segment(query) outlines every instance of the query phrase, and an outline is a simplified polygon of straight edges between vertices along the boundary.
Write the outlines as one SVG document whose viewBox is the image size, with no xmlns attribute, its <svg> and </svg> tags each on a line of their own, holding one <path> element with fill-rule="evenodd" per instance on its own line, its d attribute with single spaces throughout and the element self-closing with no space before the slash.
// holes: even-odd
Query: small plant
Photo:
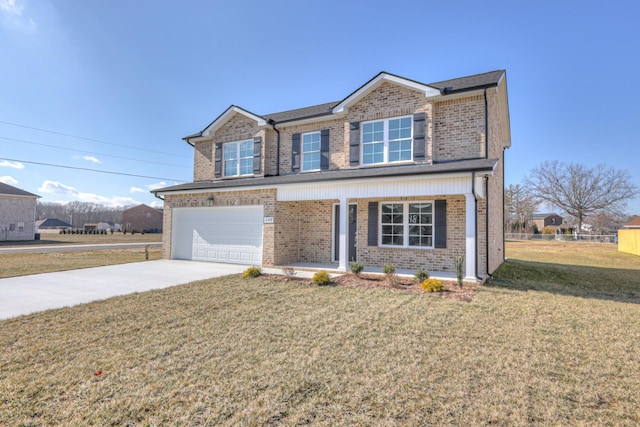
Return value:
<svg viewBox="0 0 640 427">
<path fill-rule="evenodd" d="M 462 282 L 463 274 L 463 270 L 465 259 L 464 255 L 460 255 L 460 256 L 455 257 L 454 262 L 456 273 L 458 287 L 461 288 L 463 287 L 463 280 Z"/>
<path fill-rule="evenodd" d="M 242 274 L 242 278 L 254 278 L 260 276 L 262 272 L 260 268 L 256 266 L 252 266 L 245 270 Z"/>
<path fill-rule="evenodd" d="M 319 286 L 326 286 L 330 284 L 331 283 L 331 279 L 329 275 L 326 271 L 322 270 L 314 274 L 312 281 L 315 284 Z"/>
<path fill-rule="evenodd" d="M 293 278 L 296 274 L 295 270 L 291 267 L 283 267 L 282 270 L 283 274 L 287 276 L 288 279 L 293 279 Z"/>
<path fill-rule="evenodd" d="M 354 262 L 350 263 L 350 271 L 358 277 L 359 277 L 362 272 L 364 268 L 364 265 L 361 263 L 357 262 Z"/>
<path fill-rule="evenodd" d="M 397 280 L 396 271 L 395 265 L 386 263 L 384 265 L 382 270 L 386 277 L 390 285 L 395 286 Z"/>
<path fill-rule="evenodd" d="M 443 292 L 444 290 L 444 286 L 441 280 L 435 279 L 431 278 L 433 279 L 427 279 L 422 282 L 420 286 L 424 291 L 429 292 Z"/>
<path fill-rule="evenodd" d="M 416 271 L 414 275 L 414 282 L 418 283 L 422 283 L 425 280 L 429 278 L 429 273 L 427 269 L 423 269 L 422 267 L 419 267 Z"/>
<path fill-rule="evenodd" d="M 149 260 L 149 245 L 146 245 L 145 248 L 145 260 Z"/>
</svg>

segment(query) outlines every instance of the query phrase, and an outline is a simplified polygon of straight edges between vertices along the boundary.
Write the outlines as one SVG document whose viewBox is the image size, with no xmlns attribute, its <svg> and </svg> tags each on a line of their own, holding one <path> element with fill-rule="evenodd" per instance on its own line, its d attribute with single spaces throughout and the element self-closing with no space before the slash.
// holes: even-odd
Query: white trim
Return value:
<svg viewBox="0 0 640 427">
<path fill-rule="evenodd" d="M 254 143 L 252 139 L 246 139 L 248 140 L 243 140 L 227 142 L 222 144 L 221 148 L 222 152 L 221 176 L 225 178 L 231 178 L 244 177 L 253 175 L 253 145 Z M 237 145 L 236 152 L 237 157 L 231 160 L 237 160 L 237 166 L 236 170 L 237 174 L 231 175 L 226 175 L 226 165 L 227 159 L 225 159 L 225 147 L 232 145 Z M 241 145 L 245 143 L 251 143 L 251 154 L 250 158 L 252 159 L 251 166 L 251 172 L 246 174 L 241 174 L 242 164 L 242 160 L 246 160 L 250 157 L 241 157 Z"/>
<path fill-rule="evenodd" d="M 245 116 L 252 120 L 256 121 L 258 126 L 264 126 L 267 124 L 265 119 L 236 106 L 231 106 L 224 112 L 202 132 L 202 137 L 208 137 L 228 121 L 230 120 L 233 115 L 237 113 Z M 190 138 L 190 140 L 198 140 L 195 138 Z"/>
<path fill-rule="evenodd" d="M 370 166 L 391 165 L 414 161 L 413 160 L 413 140 L 414 134 L 413 119 L 413 115 L 406 115 L 402 116 L 397 116 L 381 119 L 371 120 L 365 121 L 360 123 L 360 165 L 365 167 Z M 392 120 L 401 120 L 404 119 L 410 119 L 411 136 L 405 139 L 410 139 L 411 147 L 409 159 L 405 160 L 389 161 L 389 146 L 390 142 L 389 137 L 389 122 Z M 383 122 L 383 140 L 375 143 L 383 143 L 383 161 L 375 163 L 364 163 L 364 125 L 374 123 Z"/>
<path fill-rule="evenodd" d="M 300 172 L 302 173 L 320 171 L 321 169 L 321 152 L 322 154 L 321 131 L 313 131 L 301 133 L 300 138 Z M 304 157 L 305 153 L 304 148 L 304 135 L 317 134 L 318 136 L 318 148 L 317 153 L 319 154 L 318 161 L 318 167 L 314 169 L 307 169 L 309 170 L 304 169 Z"/>
<path fill-rule="evenodd" d="M 471 188 L 469 178 L 473 175 L 469 172 L 431 174 L 427 176 L 414 175 L 410 176 L 395 176 L 387 177 L 346 179 L 303 183 L 277 184 L 271 186 L 259 185 L 235 187 L 209 188 L 162 192 L 156 192 L 160 196 L 189 194 L 216 193 L 277 189 L 277 201 L 287 201 L 331 199 L 339 199 L 343 193 L 347 197 L 368 197 L 363 194 L 377 193 L 373 197 L 413 196 L 417 194 L 446 195 L 469 193 Z M 476 193 L 480 198 L 484 198 L 483 175 L 476 175 Z M 411 192 L 411 188 L 415 188 L 419 193 Z M 313 192 L 313 196 L 305 194 Z M 377 196 L 379 192 L 383 196 Z"/>
<path fill-rule="evenodd" d="M 334 107 L 332 111 L 334 114 L 346 112 L 350 106 L 356 103 L 368 93 L 376 88 L 385 81 L 391 82 L 423 92 L 425 97 L 441 97 L 440 91 L 430 86 L 422 84 L 396 76 L 385 73 L 381 73 L 359 89 Z"/>
<path fill-rule="evenodd" d="M 378 239 L 377 246 L 382 248 L 401 249 L 431 250 L 435 248 L 435 204 L 434 200 L 410 200 L 412 201 L 402 200 L 397 201 L 389 200 L 381 200 L 378 204 Z M 430 246 L 413 246 L 409 245 L 409 211 L 408 209 L 410 204 L 420 204 L 422 203 L 427 203 L 431 204 L 431 223 L 432 231 L 431 235 L 432 243 Z M 382 207 L 384 205 L 388 205 L 390 204 L 399 204 L 403 205 L 403 225 L 403 245 L 391 245 L 382 243 L 382 214 L 383 216 Z"/>
</svg>

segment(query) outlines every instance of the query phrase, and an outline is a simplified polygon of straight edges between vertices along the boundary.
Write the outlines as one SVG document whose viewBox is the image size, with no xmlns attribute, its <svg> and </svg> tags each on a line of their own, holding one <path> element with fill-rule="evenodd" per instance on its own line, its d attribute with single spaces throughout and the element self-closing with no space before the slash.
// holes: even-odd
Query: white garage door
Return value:
<svg viewBox="0 0 640 427">
<path fill-rule="evenodd" d="M 172 258 L 192 260 L 255 265 L 260 266 L 262 262 L 262 240 L 263 206 L 234 206 L 232 207 L 186 208 L 173 208 L 172 213 Z"/>
</svg>

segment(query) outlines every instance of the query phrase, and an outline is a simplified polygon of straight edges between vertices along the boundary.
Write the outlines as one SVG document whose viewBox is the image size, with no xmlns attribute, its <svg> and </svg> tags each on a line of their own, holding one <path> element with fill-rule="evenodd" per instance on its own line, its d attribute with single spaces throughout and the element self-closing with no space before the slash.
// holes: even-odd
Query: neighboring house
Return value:
<svg viewBox="0 0 640 427">
<path fill-rule="evenodd" d="M 560 226 L 563 224 L 563 218 L 555 213 L 534 213 L 532 216 L 532 220 L 536 225 L 540 233 L 544 227 L 550 226 L 554 227 L 558 231 Z"/>
<path fill-rule="evenodd" d="M 122 227 L 123 231 L 132 232 L 130 231 L 143 232 L 162 232 L 163 222 L 163 213 L 162 211 L 144 204 L 142 204 L 123 211 L 123 222 Z"/>
<path fill-rule="evenodd" d="M 624 229 L 640 229 L 640 215 L 638 216 L 636 216 L 623 226 Z"/>
<path fill-rule="evenodd" d="M 465 254 L 465 280 L 479 282 L 487 278 L 504 260 L 503 201 L 504 150 L 511 145 L 506 73 L 502 70 L 429 84 L 382 72 L 339 101 L 272 114 L 257 115 L 233 104 L 199 133 L 182 138 L 194 148 L 194 182 L 155 190 L 155 195 L 164 200 L 163 257 L 269 266 L 305 265 L 346 271 L 354 259 L 368 267 L 380 268 L 388 262 L 400 269 L 414 270 L 423 266 L 433 272 L 455 273 L 454 258 Z"/>
<path fill-rule="evenodd" d="M 35 226 L 35 220 L 37 200 L 40 196 L 28 192 L 4 183 L 0 182 L 0 241 L 9 241 L 34 240 L 36 231 Z"/>
<path fill-rule="evenodd" d="M 625 252 L 640 256 L 640 216 L 635 216 L 632 220 L 625 224 L 623 228 L 618 230 L 618 251 Z"/>
<path fill-rule="evenodd" d="M 52 218 L 48 218 L 42 220 L 36 221 L 36 226 L 39 231 L 50 230 L 62 230 L 73 229 L 72 225 L 64 221 L 58 219 Z"/>
</svg>

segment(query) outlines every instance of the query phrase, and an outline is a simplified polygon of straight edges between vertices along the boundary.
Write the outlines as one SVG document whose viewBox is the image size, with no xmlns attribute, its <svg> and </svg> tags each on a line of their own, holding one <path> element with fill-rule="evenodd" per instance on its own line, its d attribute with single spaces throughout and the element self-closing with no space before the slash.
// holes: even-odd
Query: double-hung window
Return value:
<svg viewBox="0 0 640 427">
<path fill-rule="evenodd" d="M 413 131 L 412 126 L 413 120 L 411 116 L 362 123 L 362 165 L 399 162 L 412 160 L 412 145 Z"/>
<path fill-rule="evenodd" d="M 312 132 L 308 133 L 302 134 L 302 171 L 309 171 L 320 170 L 321 143 L 320 132 Z"/>
<path fill-rule="evenodd" d="M 253 172 L 253 140 L 248 140 L 246 141 L 242 141 L 223 144 L 224 176 L 228 177 L 232 176 L 251 175 Z"/>
<path fill-rule="evenodd" d="M 381 231 L 381 246 L 428 248 L 433 248 L 433 202 L 395 202 L 393 203 L 381 203 L 381 210 L 380 223 Z"/>
</svg>

